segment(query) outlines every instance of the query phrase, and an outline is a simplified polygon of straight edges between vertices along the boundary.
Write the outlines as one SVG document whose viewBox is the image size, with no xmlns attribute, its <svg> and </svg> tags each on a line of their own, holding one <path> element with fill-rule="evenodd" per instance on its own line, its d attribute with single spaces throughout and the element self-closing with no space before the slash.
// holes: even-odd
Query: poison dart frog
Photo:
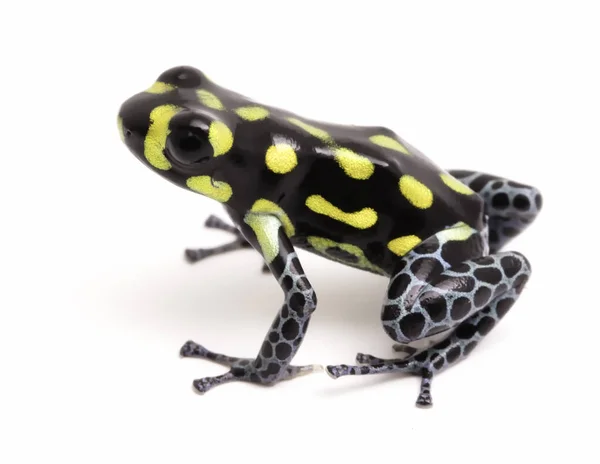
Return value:
<svg viewBox="0 0 600 464">
<path fill-rule="evenodd" d="M 468 170 L 444 170 L 388 128 L 323 123 L 277 108 L 259 103 L 216 84 L 196 68 L 182 66 L 167 70 L 146 90 L 123 102 L 118 115 L 119 134 L 127 147 L 146 166 L 178 186 L 221 203 L 235 227 L 211 215 L 205 226 L 230 231 L 235 237 L 231 243 L 211 249 L 188 249 L 184 253 L 190 263 L 232 250 L 252 247 L 262 255 L 266 270 L 273 275 L 283 290 L 284 300 L 255 358 L 238 358 L 216 353 L 190 340 L 179 350 L 182 356 L 208 359 L 228 367 L 226 374 L 194 380 L 193 385 L 201 393 L 221 384 L 238 381 L 269 385 L 315 371 L 319 366 L 296 366 L 291 363 L 303 341 L 318 299 L 296 251 L 302 249 L 340 263 L 390 279 L 381 310 L 382 328 L 395 343 L 398 359 L 385 359 L 358 353 L 355 365 L 327 365 L 325 371 L 333 377 L 387 373 L 411 373 L 422 377 L 417 406 L 432 405 L 430 388 L 433 375 L 467 357 L 515 303 L 531 274 L 530 261 L 521 253 L 502 250 L 508 242 L 532 223 L 542 208 L 542 196 L 537 188 L 492 175 Z"/>
</svg>

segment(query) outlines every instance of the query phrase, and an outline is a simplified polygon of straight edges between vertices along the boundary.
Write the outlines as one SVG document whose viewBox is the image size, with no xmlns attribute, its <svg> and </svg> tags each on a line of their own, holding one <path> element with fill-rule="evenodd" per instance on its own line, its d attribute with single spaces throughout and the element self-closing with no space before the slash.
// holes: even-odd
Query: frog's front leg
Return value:
<svg viewBox="0 0 600 464">
<path fill-rule="evenodd" d="M 251 246 L 249 242 L 245 239 L 239 230 L 235 227 L 226 223 L 215 215 L 210 215 L 205 222 L 205 227 L 222 230 L 231 233 L 235 238 L 234 240 L 226 244 L 211 248 L 206 248 L 186 249 L 184 255 L 187 261 L 191 263 L 195 263 L 208 257 L 244 248 L 250 248 Z"/>
<path fill-rule="evenodd" d="M 410 343 L 430 336 L 447 333 L 447 337 L 430 348 L 407 360 L 386 360 L 363 354 L 357 355 L 357 362 L 367 364 L 360 366 L 339 365 L 327 367 L 327 372 L 335 378 L 345 375 L 361 375 L 396 372 L 406 372 L 420 375 L 423 379 L 417 405 L 431 405 L 430 383 L 433 375 L 467 356 L 481 339 L 489 332 L 514 304 L 530 275 L 530 264 L 524 256 L 515 252 L 505 252 L 473 259 L 445 268 L 437 253 L 428 244 L 411 252 L 402 264 L 402 269 L 391 281 L 382 314 L 384 328 L 390 337 L 400 343 Z"/>
<path fill-rule="evenodd" d="M 248 213 L 240 227 L 247 240 L 261 253 L 271 272 L 276 277 L 284 292 L 284 302 L 265 338 L 258 354 L 254 359 L 232 357 L 212 352 L 190 340 L 181 348 L 181 355 L 185 357 L 198 357 L 208 359 L 231 367 L 229 372 L 220 376 L 205 378 L 194 381 L 195 388 L 200 392 L 204 392 L 217 385 L 233 381 L 246 381 L 268 385 L 303 374 L 314 371 L 318 366 L 290 366 L 291 362 L 302 342 L 306 333 L 311 315 L 315 310 L 317 301 L 315 293 L 304 272 L 291 243 L 277 217 L 268 214 Z"/>
<path fill-rule="evenodd" d="M 226 244 L 211 248 L 205 248 L 185 249 L 184 254 L 186 260 L 190 263 L 195 263 L 208 257 L 218 255 L 237 250 L 251 248 L 252 246 L 237 228 L 225 222 L 216 216 L 214 215 L 210 215 L 205 222 L 205 227 L 222 230 L 230 233 L 236 236 L 234 240 Z M 269 273 L 270 271 L 267 264 L 263 262 L 262 271 L 264 273 Z"/>
</svg>

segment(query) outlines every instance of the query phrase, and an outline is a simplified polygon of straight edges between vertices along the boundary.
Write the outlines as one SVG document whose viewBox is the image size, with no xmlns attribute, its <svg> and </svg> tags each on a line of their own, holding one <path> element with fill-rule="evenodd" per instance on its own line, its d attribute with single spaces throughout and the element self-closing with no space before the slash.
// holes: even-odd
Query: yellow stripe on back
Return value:
<svg viewBox="0 0 600 464">
<path fill-rule="evenodd" d="M 373 173 L 375 168 L 372 162 L 367 157 L 358 154 L 347 148 L 336 148 L 334 151 L 336 160 L 340 166 L 348 176 L 354 179 L 365 180 L 369 178 Z"/>
<path fill-rule="evenodd" d="M 210 92 L 203 89 L 201 89 L 196 92 L 199 99 L 200 99 L 201 103 L 210 108 L 220 110 L 226 109 L 222 103 L 217 96 Z"/>
<path fill-rule="evenodd" d="M 296 153 L 293 147 L 286 143 L 278 143 L 269 147 L 266 152 L 265 159 L 265 163 L 270 170 L 278 174 L 284 174 L 290 172 L 297 166 L 298 162 Z"/>
<path fill-rule="evenodd" d="M 405 154 L 408 155 L 410 154 L 408 150 L 398 141 L 388 136 L 384 135 L 374 135 L 369 138 L 370 141 L 380 146 L 387 148 L 392 149 Z"/>
<path fill-rule="evenodd" d="M 241 107 L 234 110 L 241 118 L 247 121 L 256 121 L 264 119 L 269 116 L 269 111 L 264 108 L 256 106 L 248 106 L 246 107 Z"/>
<path fill-rule="evenodd" d="M 347 224 L 358 229 L 366 229 L 372 227 L 377 221 L 377 213 L 371 208 L 364 208 L 359 211 L 351 213 L 344 212 L 319 195 L 310 195 L 306 201 L 306 206 L 315 213 L 327 216 L 333 219 Z"/>
<path fill-rule="evenodd" d="M 475 192 L 471 188 L 461 182 L 457 179 L 451 175 L 443 172 L 440 176 L 445 185 L 457 192 L 462 194 L 469 195 L 473 194 Z"/>
<path fill-rule="evenodd" d="M 433 202 L 433 193 L 429 188 L 410 175 L 403 175 L 399 181 L 399 188 L 404 197 L 414 206 L 421 209 L 429 208 Z"/>
<path fill-rule="evenodd" d="M 150 125 L 144 141 L 144 153 L 145 157 L 152 166 L 161 170 L 170 170 L 171 164 L 164 155 L 165 144 L 169 132 L 168 129 L 169 122 L 174 115 L 181 109 L 173 105 L 162 105 L 153 109 L 150 115 Z"/>
<path fill-rule="evenodd" d="M 324 130 L 311 125 L 304 122 L 296 118 L 288 118 L 288 121 L 304 130 L 315 137 L 325 142 L 331 142 L 332 140 L 331 136 Z"/>
</svg>

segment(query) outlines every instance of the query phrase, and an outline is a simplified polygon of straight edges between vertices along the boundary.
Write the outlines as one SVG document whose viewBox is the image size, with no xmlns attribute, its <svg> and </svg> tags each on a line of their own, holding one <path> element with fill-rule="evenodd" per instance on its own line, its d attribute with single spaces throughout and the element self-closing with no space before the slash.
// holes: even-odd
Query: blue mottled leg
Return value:
<svg viewBox="0 0 600 464">
<path fill-rule="evenodd" d="M 450 336 L 427 350 L 408 360 L 386 360 L 363 354 L 359 362 L 367 362 L 371 365 L 362 366 L 349 366 L 345 365 L 327 366 L 327 372 L 334 378 L 346 375 L 363 375 L 383 373 L 409 373 L 418 375 L 422 377 L 421 389 L 417 401 L 417 406 L 432 406 L 431 389 L 431 382 L 433 375 L 438 373 L 468 356 L 482 339 L 488 334 L 499 321 L 509 310 L 516 300 L 526 281 L 526 277 L 520 280 L 520 285 L 513 288 L 492 301 L 488 306 L 460 324 Z M 372 365 L 370 361 L 380 361 Z"/>
<path fill-rule="evenodd" d="M 489 232 L 490 252 L 493 253 L 503 248 L 508 242 L 531 224 L 542 208 L 542 196 L 538 189 L 506 179 L 483 173 L 460 170 L 451 170 L 449 173 L 483 197 L 486 207 L 486 213 L 489 217 Z"/>
<path fill-rule="evenodd" d="M 364 375 L 397 372 L 413 373 L 422 376 L 421 390 L 417 404 L 423 406 L 431 405 L 431 379 L 433 375 L 468 355 L 478 343 L 508 311 L 522 290 L 530 275 L 530 264 L 524 256 L 515 252 L 507 252 L 471 259 L 459 264 L 449 265 L 444 259 L 443 245 L 436 251 L 432 244 L 440 242 L 437 238 L 409 256 L 403 270 L 393 278 L 389 288 L 387 301 L 382 312 L 382 322 L 387 333 L 396 341 L 406 343 L 423 340 L 431 336 L 449 334 L 429 348 L 406 360 L 387 360 L 364 354 L 357 355 L 357 362 L 366 365 L 358 366 L 339 365 L 327 367 L 327 372 L 335 378 L 345 375 Z"/>
<path fill-rule="evenodd" d="M 199 379 L 194 381 L 194 388 L 203 393 L 215 386 L 234 381 L 244 381 L 268 385 L 315 371 L 321 366 L 294 366 L 290 364 L 305 336 L 311 315 L 316 307 L 316 295 L 305 275 L 291 243 L 277 218 L 264 215 L 246 217 L 249 227 L 243 227 L 244 236 L 263 256 L 272 274 L 276 277 L 284 292 L 284 302 L 264 340 L 257 356 L 253 359 L 233 357 L 213 352 L 194 342 L 188 340 L 181 350 L 181 355 L 185 357 L 197 357 L 211 360 L 230 367 L 230 371 L 224 375 Z"/>
</svg>

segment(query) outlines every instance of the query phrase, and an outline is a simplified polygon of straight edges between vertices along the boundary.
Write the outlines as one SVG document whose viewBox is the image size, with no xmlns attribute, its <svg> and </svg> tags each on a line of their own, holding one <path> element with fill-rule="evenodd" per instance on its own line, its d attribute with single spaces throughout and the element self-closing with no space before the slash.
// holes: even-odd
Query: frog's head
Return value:
<svg viewBox="0 0 600 464">
<path fill-rule="evenodd" d="M 122 140 L 136 157 L 149 167 L 179 186 L 205 193 L 193 187 L 199 183 L 203 185 L 210 179 L 211 190 L 218 188 L 218 181 L 212 174 L 220 172 L 219 168 L 224 154 L 232 148 L 234 122 L 224 109 L 220 99 L 220 87 L 213 84 L 197 69 L 182 66 L 165 71 L 149 89 L 135 95 L 122 104 L 118 117 L 119 130 Z"/>
</svg>

